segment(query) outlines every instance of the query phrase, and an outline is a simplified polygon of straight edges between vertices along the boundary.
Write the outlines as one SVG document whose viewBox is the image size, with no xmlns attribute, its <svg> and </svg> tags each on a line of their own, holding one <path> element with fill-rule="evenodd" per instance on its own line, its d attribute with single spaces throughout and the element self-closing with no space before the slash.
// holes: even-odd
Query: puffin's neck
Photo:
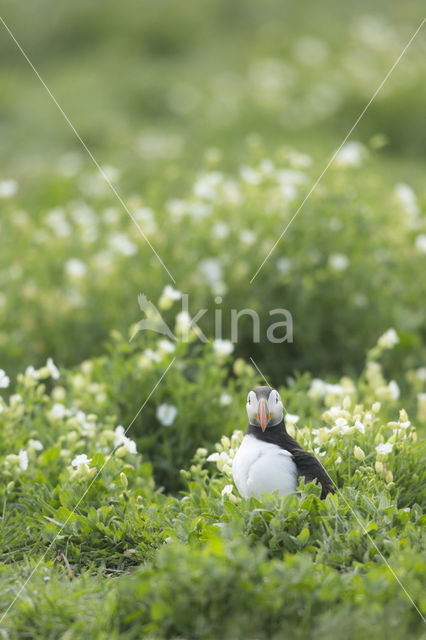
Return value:
<svg viewBox="0 0 426 640">
<path fill-rule="evenodd" d="M 285 449 L 290 450 L 297 448 L 301 448 L 298 442 L 288 434 L 285 425 L 284 420 L 276 425 L 266 428 L 264 432 L 259 427 L 249 424 L 245 435 L 251 435 L 262 441 L 275 444 Z"/>
</svg>

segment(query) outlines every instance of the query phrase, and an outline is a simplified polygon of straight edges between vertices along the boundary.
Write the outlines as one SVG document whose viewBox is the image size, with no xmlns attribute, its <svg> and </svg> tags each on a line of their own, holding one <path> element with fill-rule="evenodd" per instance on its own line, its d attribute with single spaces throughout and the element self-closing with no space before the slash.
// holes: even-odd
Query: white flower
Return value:
<svg viewBox="0 0 426 640">
<path fill-rule="evenodd" d="M 46 366 L 50 373 L 50 374 L 53 379 L 57 379 L 61 376 L 58 369 L 54 363 L 52 358 L 48 358 L 47 363 L 46 361 Z"/>
<path fill-rule="evenodd" d="M 219 461 L 220 456 L 218 452 L 214 452 L 207 457 L 207 461 L 212 462 L 216 462 L 218 459 Z"/>
<path fill-rule="evenodd" d="M 282 257 L 277 260 L 276 265 L 279 272 L 285 275 L 289 273 L 292 269 L 292 263 L 290 259 Z"/>
<path fill-rule="evenodd" d="M 168 212 L 171 216 L 177 220 L 179 220 L 183 217 L 187 210 L 187 204 L 184 200 L 176 199 L 172 199 L 166 202 L 166 208 Z"/>
<path fill-rule="evenodd" d="M 295 424 L 299 421 L 300 417 L 298 415 L 294 414 L 290 414 L 286 413 L 285 417 L 285 421 L 294 425 Z"/>
<path fill-rule="evenodd" d="M 361 166 L 364 159 L 368 153 L 366 147 L 362 143 L 355 141 L 350 141 L 343 145 L 336 155 L 335 160 L 337 166 L 342 167 L 357 167 Z"/>
<path fill-rule="evenodd" d="M 59 403 L 55 403 L 51 408 L 50 410 L 50 414 L 55 418 L 60 419 L 64 418 L 69 412 L 63 404 Z"/>
<path fill-rule="evenodd" d="M 399 343 L 399 338 L 394 328 L 390 328 L 379 338 L 378 343 L 379 346 L 386 349 L 392 349 L 395 345 Z"/>
<path fill-rule="evenodd" d="M 329 263 L 331 267 L 337 271 L 341 271 L 345 270 L 348 266 L 349 264 L 349 260 L 346 255 L 338 253 L 334 253 L 329 256 Z"/>
<path fill-rule="evenodd" d="M 84 464 L 87 468 L 89 466 L 92 460 L 91 458 L 88 458 L 86 454 L 79 454 L 73 459 L 71 463 L 73 467 L 75 467 L 78 471 Z"/>
<path fill-rule="evenodd" d="M 421 252 L 426 253 L 426 234 L 421 234 L 416 237 L 415 242 L 415 247 L 421 251 Z"/>
<path fill-rule="evenodd" d="M 217 238 L 221 239 L 226 238 L 229 234 L 229 226 L 227 223 L 223 222 L 219 222 L 215 224 L 214 224 L 211 231 L 212 231 L 212 235 L 213 235 Z"/>
<path fill-rule="evenodd" d="M 226 496 L 231 494 L 233 489 L 233 485 L 232 484 L 228 484 L 227 486 L 226 484 L 221 493 L 222 497 Z"/>
<path fill-rule="evenodd" d="M 132 440 L 126 436 L 124 426 L 120 425 L 116 427 L 115 432 L 116 437 L 114 441 L 114 448 L 117 448 L 121 446 L 125 446 L 129 453 L 133 454 L 137 453 L 136 443 Z"/>
<path fill-rule="evenodd" d="M 221 356 L 224 356 L 229 355 L 233 352 L 234 348 L 232 342 L 228 340 L 217 339 L 213 341 L 213 348 L 216 353 Z"/>
<path fill-rule="evenodd" d="M 113 233 L 109 235 L 108 243 L 110 248 L 120 254 L 127 256 L 131 256 L 136 254 L 138 249 L 137 245 L 131 241 L 127 235 L 123 233 Z"/>
<path fill-rule="evenodd" d="M 175 346 L 171 341 L 166 339 L 163 339 L 158 342 L 158 349 L 163 352 L 166 353 L 171 353 L 175 351 Z"/>
<path fill-rule="evenodd" d="M 158 362 L 161 361 L 161 356 L 156 352 L 150 348 L 149 348 L 144 351 L 144 355 L 148 358 L 154 362 Z"/>
<path fill-rule="evenodd" d="M 398 183 L 395 188 L 395 193 L 401 204 L 404 210 L 408 215 L 412 216 L 416 216 L 419 212 L 419 208 L 417 203 L 417 199 L 416 195 L 413 190 L 410 186 L 404 183 Z"/>
<path fill-rule="evenodd" d="M 240 233 L 240 239 L 244 244 L 251 245 L 255 243 L 257 239 L 256 233 L 253 231 L 249 229 L 243 229 Z"/>
<path fill-rule="evenodd" d="M 68 276 L 72 278 L 80 278 L 84 277 L 87 271 L 87 268 L 84 262 L 79 259 L 75 258 L 70 258 L 65 264 L 65 270 Z"/>
<path fill-rule="evenodd" d="M 320 398 L 324 395 L 326 394 L 326 384 L 323 380 L 319 379 L 314 379 L 311 384 L 308 393 L 309 396 L 313 398 Z"/>
<path fill-rule="evenodd" d="M 8 179 L 6 180 L 0 181 L 0 198 L 7 198 L 16 195 L 18 188 L 18 184 L 16 180 L 12 179 Z"/>
<path fill-rule="evenodd" d="M 221 405 L 224 406 L 230 405 L 232 402 L 232 397 L 229 393 L 223 392 L 225 393 L 222 393 L 219 400 Z"/>
<path fill-rule="evenodd" d="M 417 378 L 422 381 L 425 382 L 426 380 L 426 367 L 421 367 L 417 369 L 416 374 Z"/>
<path fill-rule="evenodd" d="M 391 382 L 390 380 L 388 387 L 391 397 L 393 400 L 397 400 L 400 396 L 400 390 L 398 385 L 396 381 L 392 380 Z"/>
<path fill-rule="evenodd" d="M 28 443 L 28 447 L 29 447 L 35 450 L 40 451 L 43 449 L 43 445 L 40 441 L 32 439 L 29 439 Z"/>
<path fill-rule="evenodd" d="M 28 455 L 26 451 L 21 449 L 19 453 L 19 466 L 22 471 L 25 471 L 28 467 Z"/>
<path fill-rule="evenodd" d="M 157 407 L 156 414 L 157 418 L 163 426 L 171 426 L 175 420 L 178 413 L 178 409 L 175 406 L 167 404 L 162 404 Z"/>
<path fill-rule="evenodd" d="M 340 417 L 336 419 L 335 423 L 337 427 L 341 428 L 347 426 L 347 424 L 348 424 L 346 419 L 342 417 Z"/>
<path fill-rule="evenodd" d="M 3 369 L 0 369 L 0 388 L 8 388 L 10 383 L 10 378 L 8 377 Z"/>
<path fill-rule="evenodd" d="M 176 322 L 175 329 L 177 333 L 185 336 L 191 327 L 192 321 L 191 317 L 187 311 L 181 311 L 176 317 Z"/>
<path fill-rule="evenodd" d="M 358 430 L 360 433 L 365 434 L 365 427 L 363 423 L 359 420 L 356 420 L 355 425 L 355 426 Z"/>
<path fill-rule="evenodd" d="M 335 461 L 336 464 L 341 464 L 342 460 L 341 456 L 338 456 Z"/>
<path fill-rule="evenodd" d="M 194 185 L 193 191 L 195 195 L 199 198 L 209 200 L 213 200 L 216 198 L 217 190 L 218 185 L 222 182 L 223 177 L 221 173 L 217 171 L 207 173 L 200 176 L 199 177 Z"/>
<path fill-rule="evenodd" d="M 392 450 L 393 446 L 393 444 L 389 442 L 385 442 L 387 443 L 382 443 L 377 446 L 376 449 L 377 454 L 381 455 L 385 455 L 389 454 Z"/>
<path fill-rule="evenodd" d="M 207 283 L 212 286 L 223 280 L 223 272 L 222 267 L 219 261 L 215 258 L 207 258 L 199 263 L 199 269 Z"/>
<path fill-rule="evenodd" d="M 248 166 L 244 166 L 240 168 L 240 175 L 243 180 L 249 184 L 256 185 L 260 183 L 262 178 L 261 174 L 252 168 Z"/>
<path fill-rule="evenodd" d="M 164 297 L 172 301 L 174 301 L 178 300 L 182 298 L 182 292 L 176 289 L 175 289 L 170 285 L 166 285 L 163 290 L 162 295 L 162 297 Z"/>
<path fill-rule="evenodd" d="M 39 379 L 39 371 L 35 369 L 32 365 L 31 365 L 27 367 L 24 374 L 34 379 Z"/>
</svg>

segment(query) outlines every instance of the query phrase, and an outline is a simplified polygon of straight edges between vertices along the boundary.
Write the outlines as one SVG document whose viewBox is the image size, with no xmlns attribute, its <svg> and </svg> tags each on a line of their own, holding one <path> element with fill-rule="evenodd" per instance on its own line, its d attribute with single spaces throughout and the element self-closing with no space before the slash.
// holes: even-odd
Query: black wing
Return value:
<svg viewBox="0 0 426 640">
<path fill-rule="evenodd" d="M 294 448 L 291 452 L 297 468 L 298 476 L 300 477 L 304 477 L 306 483 L 316 480 L 320 483 L 322 488 L 321 499 L 323 499 L 330 493 L 334 493 L 334 487 L 331 479 L 322 465 L 314 455 L 307 451 L 301 448 Z"/>
</svg>

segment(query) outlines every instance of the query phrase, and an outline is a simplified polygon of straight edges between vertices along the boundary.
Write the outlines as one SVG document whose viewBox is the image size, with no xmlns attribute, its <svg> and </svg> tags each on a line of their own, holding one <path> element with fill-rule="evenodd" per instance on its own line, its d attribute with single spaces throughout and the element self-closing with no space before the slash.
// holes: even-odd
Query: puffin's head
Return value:
<svg viewBox="0 0 426 640">
<path fill-rule="evenodd" d="M 267 427 L 279 424 L 283 418 L 283 405 L 280 397 L 277 391 L 267 386 L 261 386 L 253 389 L 249 392 L 246 406 L 250 425 L 261 427 L 263 433 Z"/>
</svg>

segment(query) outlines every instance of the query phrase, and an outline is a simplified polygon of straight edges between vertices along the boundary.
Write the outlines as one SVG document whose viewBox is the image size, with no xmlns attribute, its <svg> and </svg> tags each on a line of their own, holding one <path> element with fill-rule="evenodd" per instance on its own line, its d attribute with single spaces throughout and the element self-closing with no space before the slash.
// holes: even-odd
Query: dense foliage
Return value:
<svg viewBox="0 0 426 640">
<path fill-rule="evenodd" d="M 416 637 L 424 624 L 414 606 L 424 609 L 424 518 L 426 470 L 415 424 L 426 425 L 423 370 L 406 372 L 412 400 L 418 396 L 417 416 L 401 409 L 396 381 L 385 381 L 378 359 L 398 338 L 389 330 L 369 354 L 363 374 L 357 382 L 346 377 L 336 384 L 302 378 L 281 389 L 287 410 L 286 427 L 307 448 L 318 454 L 336 484 L 337 492 L 321 502 L 317 485 L 302 485 L 299 497 L 240 500 L 231 477 L 232 458 L 241 439 L 244 426 L 242 380 L 256 384 L 256 372 L 241 360 L 234 363 L 234 378 L 227 378 L 227 358 L 209 345 L 201 353 L 195 343 L 177 345 L 176 352 L 165 354 L 163 341 L 148 343 L 143 355 L 115 334 L 108 357 L 87 362 L 72 372 L 59 372 L 52 361 L 40 370 L 30 369 L 18 377 L 17 393 L 1 404 L 2 584 L 2 609 L 19 595 L 4 623 L 10 637 L 80 637 L 142 637 L 281 637 L 285 629 L 296 637 L 328 638 L 339 631 L 339 637 L 362 638 L 372 629 L 376 637 Z M 163 384 L 126 435 L 118 423 L 120 412 L 127 411 L 117 402 L 119 381 L 124 390 L 132 370 L 143 399 L 160 369 L 167 370 Z M 187 489 L 174 495 L 159 489 L 158 478 L 171 482 L 178 455 L 187 462 L 181 477 Z M 197 442 L 207 445 L 197 448 L 192 462 L 187 461 Z M 102 617 L 96 614 L 102 599 Z M 190 348 L 198 350 L 195 361 Z"/>
</svg>

